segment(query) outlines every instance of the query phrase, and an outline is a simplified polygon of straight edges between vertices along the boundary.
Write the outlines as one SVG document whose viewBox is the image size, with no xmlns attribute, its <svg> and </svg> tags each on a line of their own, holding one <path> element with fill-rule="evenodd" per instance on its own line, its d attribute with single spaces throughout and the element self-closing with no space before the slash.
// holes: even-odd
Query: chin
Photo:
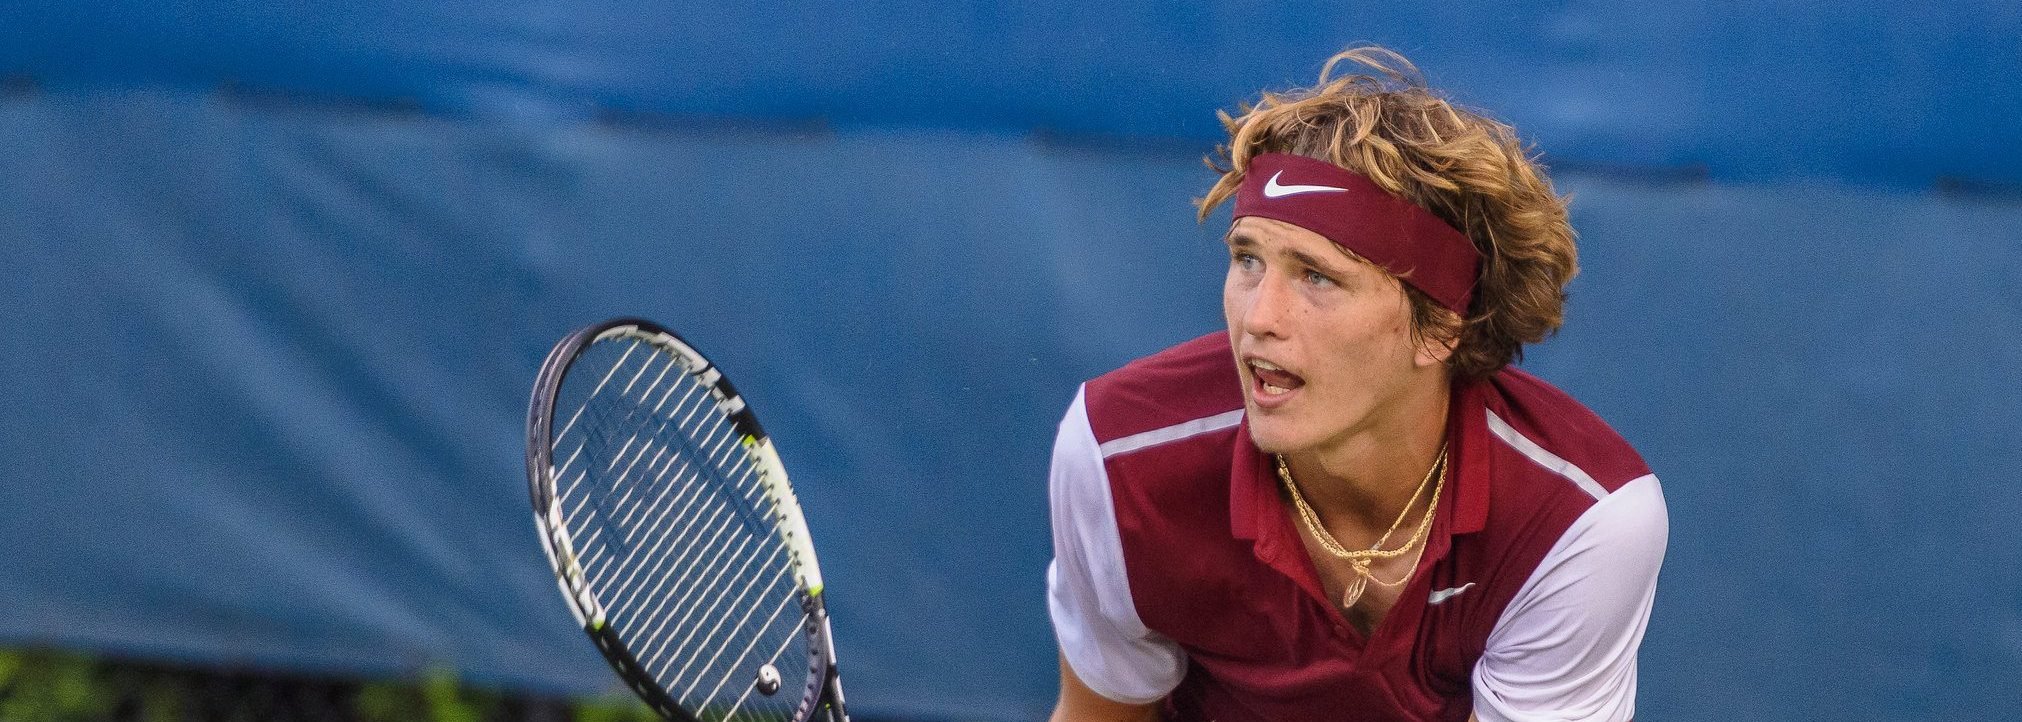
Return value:
<svg viewBox="0 0 2022 722">
<path fill-rule="evenodd" d="M 1260 423 L 1253 414 L 1248 431 L 1252 442 L 1260 451 L 1270 454 L 1282 454 L 1294 452 L 1303 446 L 1284 422 L 1276 420 L 1265 420 Z"/>
</svg>

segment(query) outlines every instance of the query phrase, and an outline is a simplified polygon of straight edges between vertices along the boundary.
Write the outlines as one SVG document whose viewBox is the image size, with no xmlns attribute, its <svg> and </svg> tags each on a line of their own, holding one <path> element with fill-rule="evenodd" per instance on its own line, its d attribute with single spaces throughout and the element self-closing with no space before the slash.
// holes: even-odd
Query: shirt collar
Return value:
<svg viewBox="0 0 2022 722">
<path fill-rule="evenodd" d="M 1446 530 L 1428 552 L 1436 555 L 1444 553 L 1448 536 L 1475 533 L 1485 528 L 1491 493 L 1490 435 L 1486 424 L 1487 402 L 1493 388 L 1487 381 L 1457 384 L 1452 392 L 1448 424 L 1450 468 L 1447 492 L 1452 503 L 1442 505 L 1435 531 Z M 1233 537 L 1254 541 L 1257 558 L 1275 566 L 1280 559 L 1298 560 L 1293 553 L 1304 550 L 1289 522 L 1272 458 L 1256 448 L 1248 432 L 1247 416 L 1238 427 L 1231 461 L 1230 520 Z"/>
<path fill-rule="evenodd" d="M 1449 411 L 1449 453 L 1454 472 L 1449 479 L 1453 503 L 1450 529 L 1452 534 L 1468 534 L 1485 529 L 1492 490 L 1491 437 L 1487 424 L 1488 402 L 1495 389 L 1489 380 L 1456 385 Z"/>
<path fill-rule="evenodd" d="M 1253 557 L 1298 584 L 1311 597 L 1324 603 L 1326 596 L 1296 530 L 1292 525 L 1279 486 L 1273 459 L 1256 447 L 1249 434 L 1246 416 L 1237 429 L 1231 468 L 1230 524 L 1234 538 L 1252 541 Z"/>
</svg>

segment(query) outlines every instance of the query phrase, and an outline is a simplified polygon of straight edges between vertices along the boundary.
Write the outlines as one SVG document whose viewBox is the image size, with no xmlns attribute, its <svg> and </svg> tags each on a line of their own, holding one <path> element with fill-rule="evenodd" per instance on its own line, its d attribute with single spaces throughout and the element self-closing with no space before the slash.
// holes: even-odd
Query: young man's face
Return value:
<svg viewBox="0 0 2022 722">
<path fill-rule="evenodd" d="M 1423 384 L 1443 381 L 1438 365 L 1444 360 L 1413 341 L 1409 301 L 1400 282 L 1374 265 L 1352 258 L 1323 236 L 1292 224 L 1259 217 L 1240 217 L 1229 232 L 1230 264 L 1224 288 L 1225 317 L 1245 392 L 1249 431 L 1255 444 L 1264 452 L 1294 454 L 1331 448 L 1362 432 L 1386 428 L 1399 400 Z"/>
</svg>

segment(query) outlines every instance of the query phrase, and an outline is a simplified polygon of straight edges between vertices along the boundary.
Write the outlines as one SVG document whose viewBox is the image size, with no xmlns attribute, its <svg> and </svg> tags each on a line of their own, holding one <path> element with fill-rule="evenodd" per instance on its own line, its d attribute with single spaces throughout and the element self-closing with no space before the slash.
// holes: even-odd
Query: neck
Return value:
<svg viewBox="0 0 2022 722">
<path fill-rule="evenodd" d="M 1285 456 L 1285 460 L 1308 504 L 1330 527 L 1338 520 L 1381 529 L 1397 517 L 1427 476 L 1444 444 L 1451 393 L 1448 385 L 1441 382 L 1399 399 L 1373 424 L 1325 446 Z"/>
</svg>

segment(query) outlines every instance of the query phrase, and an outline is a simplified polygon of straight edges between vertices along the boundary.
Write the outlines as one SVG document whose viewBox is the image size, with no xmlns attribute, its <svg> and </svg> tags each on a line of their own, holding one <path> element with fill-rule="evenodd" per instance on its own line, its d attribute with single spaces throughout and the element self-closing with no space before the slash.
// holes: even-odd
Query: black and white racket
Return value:
<svg viewBox="0 0 2022 722">
<path fill-rule="evenodd" d="M 529 411 L 527 460 L 534 514 L 542 542 L 569 605 L 600 651 L 631 689 L 664 718 L 682 722 L 847 720 L 823 595 L 823 583 L 804 518 L 777 453 L 753 412 L 722 372 L 675 333 L 643 319 L 615 319 L 577 330 L 555 345 L 537 376 Z"/>
</svg>

